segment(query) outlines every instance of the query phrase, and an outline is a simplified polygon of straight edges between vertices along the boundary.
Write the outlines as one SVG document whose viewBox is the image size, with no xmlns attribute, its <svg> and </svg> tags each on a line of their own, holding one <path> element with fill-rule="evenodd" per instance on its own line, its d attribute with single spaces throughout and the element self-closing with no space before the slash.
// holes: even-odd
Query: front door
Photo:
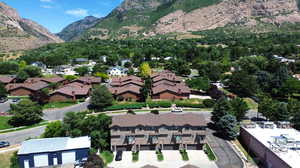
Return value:
<svg viewBox="0 0 300 168">
<path fill-rule="evenodd" d="M 30 168 L 29 164 L 29 160 L 24 160 L 24 168 Z"/>
<path fill-rule="evenodd" d="M 53 165 L 58 165 L 58 159 L 57 158 L 53 158 Z"/>
</svg>

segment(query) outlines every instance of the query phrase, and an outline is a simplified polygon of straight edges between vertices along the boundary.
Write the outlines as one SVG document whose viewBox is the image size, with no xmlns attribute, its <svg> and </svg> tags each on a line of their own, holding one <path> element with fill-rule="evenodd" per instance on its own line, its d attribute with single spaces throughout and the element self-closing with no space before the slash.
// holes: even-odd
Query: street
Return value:
<svg viewBox="0 0 300 168">
<path fill-rule="evenodd" d="M 9 99 L 4 103 L 0 103 L 0 112 L 6 112 L 10 110 L 10 104 L 15 104 L 14 101 L 13 103 L 11 99 Z"/>
</svg>

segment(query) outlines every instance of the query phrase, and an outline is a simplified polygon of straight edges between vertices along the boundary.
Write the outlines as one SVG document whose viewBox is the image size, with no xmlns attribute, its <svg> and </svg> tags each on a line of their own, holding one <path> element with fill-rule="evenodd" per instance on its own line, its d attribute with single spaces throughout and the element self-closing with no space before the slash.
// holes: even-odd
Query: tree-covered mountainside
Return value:
<svg viewBox="0 0 300 168">
<path fill-rule="evenodd" d="M 83 19 L 75 22 L 69 25 L 65 28 L 59 33 L 57 35 L 62 39 L 66 41 L 71 41 L 69 40 L 75 39 L 81 35 L 81 33 L 97 24 L 102 19 L 92 16 L 88 16 Z"/>
<path fill-rule="evenodd" d="M 22 50 L 36 48 L 49 43 L 64 42 L 60 38 L 56 36 L 51 33 L 45 28 L 33 21 L 28 19 L 21 18 L 15 9 L 12 8 L 0 1 L 0 51 L 3 52 L 15 50 Z"/>
<path fill-rule="evenodd" d="M 122 4 L 111 12 L 111 13 L 96 24 L 70 40 L 98 38 L 103 39 L 108 39 L 112 38 L 117 39 L 132 38 L 130 37 L 141 38 L 150 37 L 163 34 L 176 33 L 181 33 L 188 34 L 191 32 L 214 29 L 219 27 L 223 27 L 229 24 L 234 24 L 243 27 L 252 27 L 261 24 L 271 24 L 279 27 L 284 23 L 295 23 L 300 22 L 299 5 L 299 0 L 270 0 L 266 1 L 256 0 L 124 0 Z"/>
</svg>

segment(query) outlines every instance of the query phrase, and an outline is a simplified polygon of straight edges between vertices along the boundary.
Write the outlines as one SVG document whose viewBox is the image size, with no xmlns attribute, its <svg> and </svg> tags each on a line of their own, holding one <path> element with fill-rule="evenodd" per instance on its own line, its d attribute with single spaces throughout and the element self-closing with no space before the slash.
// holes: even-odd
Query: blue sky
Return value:
<svg viewBox="0 0 300 168">
<path fill-rule="evenodd" d="M 10 6 L 16 9 L 20 13 L 21 17 L 30 19 L 35 21 L 47 28 L 54 33 L 60 32 L 64 27 L 73 22 L 81 19 L 88 15 L 92 15 L 97 17 L 101 17 L 105 16 L 121 3 L 124 0 L 1 0 Z"/>
</svg>

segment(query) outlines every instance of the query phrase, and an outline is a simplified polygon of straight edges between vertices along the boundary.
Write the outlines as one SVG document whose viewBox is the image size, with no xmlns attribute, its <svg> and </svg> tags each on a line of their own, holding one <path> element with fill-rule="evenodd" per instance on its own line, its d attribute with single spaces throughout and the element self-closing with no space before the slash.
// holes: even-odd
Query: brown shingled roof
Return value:
<svg viewBox="0 0 300 168">
<path fill-rule="evenodd" d="M 109 90 L 112 94 L 117 95 L 122 94 L 127 92 L 131 92 L 136 94 L 140 94 L 140 91 L 141 87 L 136 85 L 130 84 L 120 87 L 113 87 L 109 88 Z"/>
<path fill-rule="evenodd" d="M 34 78 L 29 78 L 23 83 L 35 83 L 41 81 L 49 83 L 56 83 L 63 82 L 65 79 L 61 77 L 56 77 L 44 78 L 40 78 L 36 77 Z"/>
<path fill-rule="evenodd" d="M 6 87 L 6 89 L 9 91 L 14 90 L 20 88 L 25 88 L 33 91 L 37 91 L 42 89 L 48 87 L 48 84 L 46 82 L 40 81 L 39 82 L 33 83 L 24 83 L 8 84 Z"/>
<path fill-rule="evenodd" d="M 152 88 L 152 92 L 154 95 L 157 94 L 167 91 L 170 91 L 177 94 L 187 94 L 191 93 L 191 91 L 189 87 L 188 87 L 183 83 L 171 84 L 173 83 L 163 83 L 161 84 L 156 86 Z"/>
<path fill-rule="evenodd" d="M 0 83 L 2 83 L 7 84 L 12 82 L 15 78 L 16 77 L 6 76 L 0 76 Z"/>
<path fill-rule="evenodd" d="M 175 74 L 168 73 L 166 74 L 160 74 L 160 75 L 155 77 L 151 80 L 153 80 L 153 84 L 154 83 L 158 82 L 162 80 L 166 80 L 174 82 L 180 82 L 182 81 L 181 77 L 176 76 Z"/>
<path fill-rule="evenodd" d="M 77 96 L 84 95 L 88 95 L 91 88 L 91 86 L 84 86 L 68 85 L 66 86 L 54 91 L 51 95 L 56 93 L 60 93 L 66 95 L 73 96 L 73 95 Z"/>
<path fill-rule="evenodd" d="M 101 83 L 101 78 L 100 77 L 86 76 L 85 77 L 81 77 L 75 80 L 75 83 L 77 81 L 78 82 L 89 83 L 94 84 Z"/>
<path fill-rule="evenodd" d="M 145 85 L 144 84 L 144 83 L 140 81 L 130 80 L 131 81 L 120 82 L 116 81 L 112 81 L 110 84 L 110 85 L 115 87 L 120 86 L 118 87 L 124 86 L 130 84 L 141 86 Z"/>
<path fill-rule="evenodd" d="M 139 125 L 148 126 L 159 126 L 163 125 L 170 126 L 182 126 L 186 125 L 197 126 L 202 126 L 206 125 L 206 122 L 203 116 L 204 115 L 191 113 L 179 114 L 170 113 L 157 115 L 151 113 L 147 113 L 147 114 L 136 115 L 130 114 L 114 116 L 112 118 L 112 122 L 111 126 L 128 127 L 134 127 Z"/>
<path fill-rule="evenodd" d="M 131 81 L 137 81 L 142 82 L 144 81 L 140 78 L 136 76 L 132 75 L 129 76 L 119 77 L 112 78 L 112 82 L 120 82 L 118 83 L 122 82 Z"/>
</svg>

